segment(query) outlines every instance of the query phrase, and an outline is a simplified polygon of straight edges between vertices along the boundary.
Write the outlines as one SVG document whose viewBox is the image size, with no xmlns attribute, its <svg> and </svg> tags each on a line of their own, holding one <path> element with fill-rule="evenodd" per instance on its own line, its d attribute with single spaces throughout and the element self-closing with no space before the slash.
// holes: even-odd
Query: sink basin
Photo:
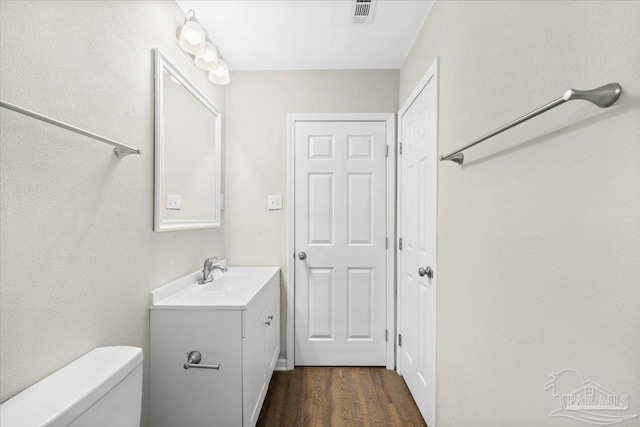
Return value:
<svg viewBox="0 0 640 427">
<path fill-rule="evenodd" d="M 279 271 L 279 267 L 231 267 L 224 273 L 218 270 L 214 271 L 214 281 L 201 285 L 196 282 L 203 276 L 200 270 L 173 281 L 155 290 L 150 293 L 149 308 L 154 309 L 177 309 L 181 308 L 224 309 L 245 309 L 262 289 Z"/>
</svg>

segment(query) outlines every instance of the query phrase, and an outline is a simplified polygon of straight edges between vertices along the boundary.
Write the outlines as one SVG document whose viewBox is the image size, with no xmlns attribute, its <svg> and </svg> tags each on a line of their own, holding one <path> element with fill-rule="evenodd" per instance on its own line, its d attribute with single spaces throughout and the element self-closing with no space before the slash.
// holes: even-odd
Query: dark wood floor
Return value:
<svg viewBox="0 0 640 427">
<path fill-rule="evenodd" d="M 403 380 L 396 372 L 380 368 L 344 367 L 298 367 L 291 371 L 274 372 L 265 401 L 257 425 L 273 427 L 290 426 L 300 427 L 321 426 L 333 427 L 380 426 L 426 426 Z"/>
</svg>

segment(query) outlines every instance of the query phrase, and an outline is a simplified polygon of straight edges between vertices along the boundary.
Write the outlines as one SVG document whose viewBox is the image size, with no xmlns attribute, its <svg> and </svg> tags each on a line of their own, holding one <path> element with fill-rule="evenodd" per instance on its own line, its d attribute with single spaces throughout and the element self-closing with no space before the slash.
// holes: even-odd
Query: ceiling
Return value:
<svg viewBox="0 0 640 427">
<path fill-rule="evenodd" d="M 355 69 L 399 69 L 432 5 L 434 0 L 377 0 L 371 24 L 354 24 L 352 18 L 353 0 L 237 0 L 233 1 L 205 0 L 177 0 L 179 5 L 185 12 L 193 8 L 201 25 L 205 28 L 232 70 Z"/>
</svg>

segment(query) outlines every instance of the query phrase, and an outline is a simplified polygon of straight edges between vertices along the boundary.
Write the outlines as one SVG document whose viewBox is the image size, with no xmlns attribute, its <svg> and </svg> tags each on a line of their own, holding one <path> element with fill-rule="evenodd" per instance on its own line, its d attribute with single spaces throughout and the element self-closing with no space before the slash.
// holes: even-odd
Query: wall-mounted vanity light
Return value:
<svg viewBox="0 0 640 427">
<path fill-rule="evenodd" d="M 218 49 L 209 38 L 207 33 L 200 25 L 193 10 L 189 10 L 186 14 L 184 24 L 177 29 L 178 43 L 183 50 L 194 57 L 195 65 L 204 70 L 209 72 L 209 80 L 218 85 L 227 85 L 230 81 L 230 76 L 227 64 L 223 61 Z"/>
</svg>

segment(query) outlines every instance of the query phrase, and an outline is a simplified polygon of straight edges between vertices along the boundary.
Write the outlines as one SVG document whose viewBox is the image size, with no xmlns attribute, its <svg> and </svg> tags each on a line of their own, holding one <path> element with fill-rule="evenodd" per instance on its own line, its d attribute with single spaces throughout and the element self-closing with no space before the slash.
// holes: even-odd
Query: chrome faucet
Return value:
<svg viewBox="0 0 640 427">
<path fill-rule="evenodd" d="M 214 265 L 214 262 L 222 259 L 222 257 L 214 256 L 215 257 L 210 257 L 205 260 L 202 272 L 204 277 L 197 282 L 200 284 L 204 284 L 212 282 L 215 279 L 212 273 L 215 269 L 219 269 L 223 272 L 227 272 L 227 267 L 223 265 Z"/>
</svg>

